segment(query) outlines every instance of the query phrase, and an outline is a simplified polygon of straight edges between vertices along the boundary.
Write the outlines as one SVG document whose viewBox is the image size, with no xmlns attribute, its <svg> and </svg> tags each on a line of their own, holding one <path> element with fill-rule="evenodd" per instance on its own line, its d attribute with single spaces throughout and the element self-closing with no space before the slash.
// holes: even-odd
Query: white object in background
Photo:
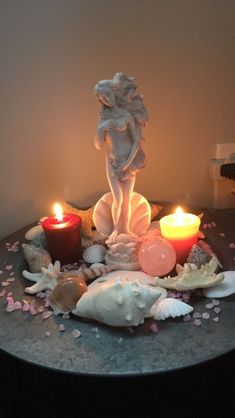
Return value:
<svg viewBox="0 0 235 418">
<path fill-rule="evenodd" d="M 235 142 L 231 143 L 223 144 L 216 144 L 216 158 L 210 159 L 210 175 L 213 182 L 213 205 L 215 209 L 228 208 L 235 207 L 235 197 L 234 195 L 235 181 L 224 177 L 220 175 L 222 165 L 228 163 L 235 162 Z"/>
</svg>

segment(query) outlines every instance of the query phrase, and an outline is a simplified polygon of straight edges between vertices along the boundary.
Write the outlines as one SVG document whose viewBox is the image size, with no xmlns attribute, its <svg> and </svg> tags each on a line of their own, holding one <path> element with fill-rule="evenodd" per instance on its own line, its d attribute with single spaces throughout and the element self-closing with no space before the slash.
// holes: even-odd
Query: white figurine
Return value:
<svg viewBox="0 0 235 418">
<path fill-rule="evenodd" d="M 135 235 L 131 228 L 131 199 L 137 173 L 145 167 L 145 156 L 142 146 L 143 139 L 142 134 L 142 128 L 145 124 L 148 118 L 146 109 L 143 102 L 143 96 L 135 94 L 136 87 L 133 77 L 129 77 L 123 73 L 116 73 L 112 80 L 103 80 L 97 83 L 95 87 L 95 92 L 98 99 L 102 106 L 95 139 L 95 147 L 99 150 L 106 144 L 107 151 L 106 160 L 106 172 L 112 195 L 112 204 L 111 211 L 113 223 L 113 229 L 109 237 L 109 241 L 114 241 L 121 233 L 131 235 Z"/>
</svg>

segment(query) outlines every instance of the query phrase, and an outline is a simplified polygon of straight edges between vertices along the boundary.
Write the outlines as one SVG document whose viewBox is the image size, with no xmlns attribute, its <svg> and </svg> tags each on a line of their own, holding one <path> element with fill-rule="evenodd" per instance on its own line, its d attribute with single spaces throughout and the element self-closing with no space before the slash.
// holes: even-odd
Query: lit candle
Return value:
<svg viewBox="0 0 235 418">
<path fill-rule="evenodd" d="M 81 255 L 81 242 L 80 229 L 82 221 L 80 217 L 73 214 L 69 214 L 63 215 L 61 206 L 57 203 L 54 206 L 55 216 L 51 216 L 45 219 L 42 224 L 45 234 L 48 246 L 48 249 L 51 255 L 53 261 L 59 260 L 62 265 L 75 262 L 78 262 Z"/>
<path fill-rule="evenodd" d="M 179 206 L 174 213 L 163 217 L 160 221 L 160 227 L 162 236 L 172 244 L 176 251 L 177 262 L 182 264 L 187 261 L 187 257 L 192 247 L 198 240 L 198 235 L 200 223 L 200 218 L 194 214 L 188 213 L 184 213 Z"/>
</svg>

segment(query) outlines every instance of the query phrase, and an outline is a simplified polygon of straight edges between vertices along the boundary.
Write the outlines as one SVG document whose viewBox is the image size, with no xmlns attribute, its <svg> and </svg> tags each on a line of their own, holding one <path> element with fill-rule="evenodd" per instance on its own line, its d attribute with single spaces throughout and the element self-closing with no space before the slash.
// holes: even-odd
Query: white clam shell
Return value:
<svg viewBox="0 0 235 418">
<path fill-rule="evenodd" d="M 224 280 L 215 286 L 211 287 L 212 288 L 203 289 L 203 293 L 205 297 L 212 298 L 219 298 L 228 296 L 234 293 L 235 293 L 235 271 L 225 271 L 224 273 L 223 271 L 224 279 Z"/>
<path fill-rule="evenodd" d="M 100 244 L 95 244 L 85 249 L 83 253 L 83 260 L 87 263 L 98 263 L 103 261 L 105 257 L 106 247 Z"/>
<path fill-rule="evenodd" d="M 43 229 L 41 225 L 36 225 L 38 226 L 35 226 L 31 228 L 26 232 L 25 237 L 27 240 L 31 241 L 38 237 L 43 231 Z"/>
<path fill-rule="evenodd" d="M 154 305 L 155 309 L 154 315 L 154 319 L 159 320 L 164 320 L 170 317 L 174 317 L 173 318 L 188 314 L 193 311 L 193 307 L 179 300 L 172 298 L 167 298 L 162 300 L 161 300 L 156 304 Z M 151 308 L 151 312 L 153 311 Z"/>
</svg>

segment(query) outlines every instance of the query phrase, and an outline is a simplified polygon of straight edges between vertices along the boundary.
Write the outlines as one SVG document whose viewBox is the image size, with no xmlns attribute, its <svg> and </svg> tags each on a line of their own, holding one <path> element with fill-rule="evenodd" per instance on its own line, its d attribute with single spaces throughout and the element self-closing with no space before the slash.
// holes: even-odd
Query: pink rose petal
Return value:
<svg viewBox="0 0 235 418">
<path fill-rule="evenodd" d="M 222 237 L 225 237 L 225 233 L 222 232 L 218 234 Z"/>
<path fill-rule="evenodd" d="M 220 314 L 221 310 L 221 308 L 219 307 L 215 307 L 213 310 L 217 315 Z"/>
<path fill-rule="evenodd" d="M 6 281 L 4 281 L 1 283 L 3 287 L 6 287 L 10 285 L 10 283 Z"/>
<path fill-rule="evenodd" d="M 74 338 L 75 339 L 79 338 L 81 336 L 81 332 L 77 329 L 74 329 L 72 332 L 72 334 Z"/>
<path fill-rule="evenodd" d="M 59 324 L 59 331 L 61 332 L 65 331 L 65 326 L 63 324 Z"/>
<path fill-rule="evenodd" d="M 15 311 L 15 305 L 10 303 L 9 303 L 6 308 L 7 313 L 8 312 L 12 312 Z"/>
<path fill-rule="evenodd" d="M 32 315 L 36 315 L 37 313 L 37 311 L 33 305 L 29 305 L 29 311 Z"/>
<path fill-rule="evenodd" d="M 0 275 L 4 274 L 3 273 L 2 269 L 1 271 L 0 269 Z"/>
<path fill-rule="evenodd" d="M 45 309 L 44 306 L 40 305 L 42 306 L 39 306 L 38 310 L 37 308 L 38 313 L 40 313 L 44 312 Z"/>
<path fill-rule="evenodd" d="M 235 247 L 235 243 L 233 242 L 232 242 L 227 246 L 230 248 L 234 249 Z"/>
<path fill-rule="evenodd" d="M 200 319 L 195 319 L 193 322 L 194 325 L 197 326 L 201 326 L 202 323 Z"/>
<path fill-rule="evenodd" d="M 210 313 L 209 312 L 206 312 L 202 313 L 202 318 L 207 320 L 208 319 L 210 318 Z"/>
<path fill-rule="evenodd" d="M 152 332 L 157 333 L 159 331 L 158 327 L 156 323 L 152 323 L 154 324 L 151 324 L 150 329 Z"/>
<path fill-rule="evenodd" d="M 6 265 L 5 268 L 5 270 L 10 271 L 8 270 L 12 270 L 13 266 L 11 265 Z"/>
<path fill-rule="evenodd" d="M 53 312 L 51 311 L 47 311 L 43 313 L 43 319 L 46 320 L 53 315 Z"/>
<path fill-rule="evenodd" d="M 184 323 L 185 322 L 187 322 L 191 321 L 191 315 L 190 314 L 186 314 L 183 318 Z"/>
<path fill-rule="evenodd" d="M 21 302 L 17 301 L 16 301 L 14 305 L 16 310 L 18 310 L 22 309 L 22 305 Z"/>
<path fill-rule="evenodd" d="M 14 304 L 14 300 L 11 296 L 7 296 L 6 299 L 7 303 L 10 304 Z"/>
<path fill-rule="evenodd" d="M 6 290 L 4 290 L 0 292 L 0 297 L 1 297 L 5 296 L 6 292 Z"/>
<path fill-rule="evenodd" d="M 30 307 L 29 304 L 25 303 L 27 304 L 23 304 L 22 309 L 24 312 L 30 311 L 29 310 Z"/>
<path fill-rule="evenodd" d="M 7 279 L 6 278 L 7 282 L 9 282 L 10 283 L 15 281 L 15 278 L 13 277 L 11 277 Z"/>
</svg>

